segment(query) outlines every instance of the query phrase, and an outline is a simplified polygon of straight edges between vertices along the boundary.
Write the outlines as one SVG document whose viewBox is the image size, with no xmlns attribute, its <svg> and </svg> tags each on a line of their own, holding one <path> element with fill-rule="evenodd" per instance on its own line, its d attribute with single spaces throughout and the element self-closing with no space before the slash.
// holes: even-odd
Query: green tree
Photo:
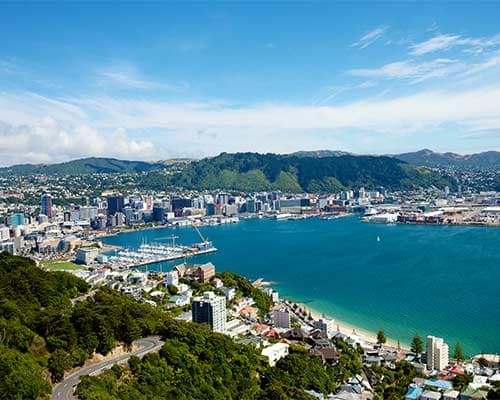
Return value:
<svg viewBox="0 0 500 400">
<path fill-rule="evenodd" d="M 411 343 L 411 349 L 415 354 L 418 358 L 423 352 L 423 348 L 424 346 L 423 341 L 419 334 L 417 333 L 416 333 Z"/>
<path fill-rule="evenodd" d="M 387 339 L 385 335 L 385 333 L 383 329 L 380 329 L 377 334 L 377 342 L 380 346 L 384 345 L 387 341 Z"/>
<path fill-rule="evenodd" d="M 55 382 L 59 382 L 64 376 L 64 372 L 72 366 L 72 360 L 70 355 L 61 349 L 56 349 L 52 354 L 49 359 L 48 364 L 49 372 L 50 370 L 52 378 Z"/>
<path fill-rule="evenodd" d="M 461 343 L 457 342 L 455 348 L 454 357 L 458 363 L 459 363 L 465 360 L 465 357 L 460 344 Z"/>
<path fill-rule="evenodd" d="M 172 284 L 168 284 L 167 287 L 167 291 L 168 289 L 169 294 L 174 295 L 178 294 L 178 290 L 177 286 L 176 286 Z"/>
</svg>

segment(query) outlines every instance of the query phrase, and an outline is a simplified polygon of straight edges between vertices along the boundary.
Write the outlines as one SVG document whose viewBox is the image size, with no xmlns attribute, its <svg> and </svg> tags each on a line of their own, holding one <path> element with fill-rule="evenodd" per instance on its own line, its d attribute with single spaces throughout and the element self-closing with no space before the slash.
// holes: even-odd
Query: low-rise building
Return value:
<svg viewBox="0 0 500 400">
<path fill-rule="evenodd" d="M 98 249 L 94 247 L 89 247 L 91 248 L 80 248 L 76 250 L 76 263 L 88 265 L 95 261 L 95 260 L 99 253 Z"/>
<path fill-rule="evenodd" d="M 285 343 L 276 343 L 263 349 L 261 353 L 264 356 L 268 358 L 270 366 L 275 366 L 278 360 L 285 357 L 289 354 L 289 345 Z"/>
<path fill-rule="evenodd" d="M 441 394 L 442 393 L 433 391 L 427 390 L 423 392 L 420 397 L 420 400 L 440 400 L 441 398 Z"/>
<path fill-rule="evenodd" d="M 458 400 L 460 397 L 460 392 L 456 390 L 448 390 L 443 393 L 443 400 Z"/>
<path fill-rule="evenodd" d="M 275 327 L 279 328 L 290 329 L 291 325 L 291 318 L 290 313 L 287 309 L 283 309 L 281 310 L 275 310 L 271 312 L 272 322 Z"/>
</svg>

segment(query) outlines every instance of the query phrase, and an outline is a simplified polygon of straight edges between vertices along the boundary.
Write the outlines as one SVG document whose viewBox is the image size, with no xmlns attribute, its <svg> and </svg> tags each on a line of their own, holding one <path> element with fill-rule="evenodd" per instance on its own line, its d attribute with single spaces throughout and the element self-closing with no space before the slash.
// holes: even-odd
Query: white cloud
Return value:
<svg viewBox="0 0 500 400">
<path fill-rule="evenodd" d="M 363 49 L 367 47 L 376 42 L 379 38 L 383 37 L 388 28 L 387 26 L 380 26 L 366 33 L 357 41 L 351 44 L 351 47 L 358 47 L 361 49 Z"/>
<path fill-rule="evenodd" d="M 335 148 L 358 152 L 388 151 L 388 148 L 407 147 L 410 139 L 421 144 L 420 134 L 425 134 L 435 143 L 453 143 L 456 147 L 463 133 L 485 129 L 500 129 L 500 88 L 499 84 L 458 91 L 434 90 L 390 98 L 371 98 L 338 106 L 315 105 L 311 106 L 281 103 L 240 106 L 222 103 L 189 103 L 146 100 L 135 98 L 112 98 L 106 97 L 51 99 L 28 93 L 14 96 L 0 93 L 0 121 L 6 121 L 0 127 L 0 157 L 2 164 L 57 161 L 88 156 L 109 156 L 132 159 L 156 159 L 185 154 L 213 155 L 223 151 L 239 151 L 284 152 L 307 148 Z M 454 128 L 445 139 L 435 134 L 451 124 Z M 1 104 L 10 104 L 4 109 Z"/>
<path fill-rule="evenodd" d="M 410 47 L 412 55 L 421 55 L 425 54 L 439 50 L 445 50 L 457 44 L 457 42 L 461 37 L 457 35 L 439 35 L 430 39 Z"/>
<path fill-rule="evenodd" d="M 370 69 L 353 69 L 346 72 L 350 75 L 367 78 L 398 79 L 408 79 L 414 82 L 420 82 L 432 78 L 447 76 L 456 71 L 461 67 L 457 60 L 447 59 L 438 59 L 426 62 L 404 61 L 390 63 L 378 68 Z"/>
<path fill-rule="evenodd" d="M 151 141 L 132 139 L 126 135 L 124 130 L 118 129 L 106 134 L 101 133 L 91 126 L 83 124 L 69 128 L 64 127 L 52 118 L 47 117 L 29 125 L 12 125 L 0 122 L 0 157 L 2 165 L 9 165 L 28 162 L 35 163 L 46 163 L 91 156 L 110 156 L 128 159 L 150 159 L 157 154 Z"/>
<path fill-rule="evenodd" d="M 500 44 L 500 35 L 483 38 L 479 38 L 463 37 L 459 35 L 440 34 L 422 42 L 411 46 L 410 47 L 410 54 L 419 56 L 440 50 L 448 50 L 456 46 L 461 46 L 465 47 L 465 52 L 476 54 L 483 52 L 485 48 L 496 46 Z"/>
</svg>

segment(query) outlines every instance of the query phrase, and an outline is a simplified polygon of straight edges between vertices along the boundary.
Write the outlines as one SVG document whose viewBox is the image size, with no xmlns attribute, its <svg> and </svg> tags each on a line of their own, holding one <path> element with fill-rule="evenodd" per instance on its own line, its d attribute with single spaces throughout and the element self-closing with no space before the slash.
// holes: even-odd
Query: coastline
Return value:
<svg viewBox="0 0 500 400">
<path fill-rule="evenodd" d="M 371 345 L 377 345 L 377 333 L 359 327 L 343 321 L 339 320 L 332 315 L 328 315 L 320 312 L 303 303 L 293 301 L 289 299 L 292 304 L 296 303 L 300 308 L 304 309 L 308 313 L 310 312 L 314 320 L 318 320 L 322 318 L 326 318 L 334 320 L 334 326 L 337 331 L 348 336 L 355 335 L 365 342 Z M 397 340 L 387 337 L 387 341 L 384 345 L 384 348 L 388 348 L 398 350 L 398 345 Z M 406 345 L 400 343 L 399 347 L 400 351 L 411 352 L 411 349 Z"/>
</svg>

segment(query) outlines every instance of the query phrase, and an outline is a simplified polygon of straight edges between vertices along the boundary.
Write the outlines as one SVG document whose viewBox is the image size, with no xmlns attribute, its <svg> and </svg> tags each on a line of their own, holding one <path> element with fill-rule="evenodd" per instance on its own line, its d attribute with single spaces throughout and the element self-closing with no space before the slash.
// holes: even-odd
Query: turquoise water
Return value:
<svg viewBox="0 0 500 400">
<path fill-rule="evenodd" d="M 292 221 L 252 220 L 243 221 L 238 224 L 201 228 L 202 233 L 213 241 L 219 252 L 194 259 L 198 262 L 212 261 L 218 270 L 230 270 L 252 278 L 263 278 L 277 283 L 276 287 L 282 295 L 307 304 L 314 309 L 366 330 L 377 331 L 382 326 L 389 337 L 408 345 L 415 333 L 444 337 L 452 352 L 457 341 L 469 355 L 483 352 L 500 353 L 500 229 L 496 228 L 366 224 L 353 217 L 330 221 L 314 219 Z M 167 242 L 165 238 L 173 233 L 180 237 L 179 243 L 187 244 L 201 241 L 192 227 L 150 230 L 121 234 L 104 240 L 109 243 L 136 249 L 142 242 Z M 165 263 L 152 268 L 168 270 L 172 264 Z"/>
</svg>

